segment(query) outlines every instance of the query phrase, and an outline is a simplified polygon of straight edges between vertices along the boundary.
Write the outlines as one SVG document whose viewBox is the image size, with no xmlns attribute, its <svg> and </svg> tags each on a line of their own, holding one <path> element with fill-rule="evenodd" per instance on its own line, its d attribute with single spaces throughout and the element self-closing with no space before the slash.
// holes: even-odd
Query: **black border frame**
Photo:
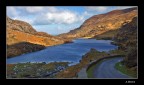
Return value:
<svg viewBox="0 0 144 85">
<path fill-rule="evenodd" d="M 138 0 L 117 0 L 113 1 L 107 0 L 103 1 L 103 0 L 69 0 L 66 1 L 66 0 L 32 0 L 31 1 L 27 0 L 20 1 L 14 0 L 1 0 L 0 3 L 0 11 L 1 9 L 0 17 L 1 15 L 0 20 L 1 25 L 0 30 L 0 49 L 1 47 L 0 51 L 1 55 L 0 60 L 0 80 L 18 80 L 16 79 L 6 79 L 6 62 L 5 58 L 6 54 L 6 6 L 138 6 L 138 49 L 142 49 L 140 45 L 144 42 L 141 37 L 144 32 L 144 31 L 140 29 L 144 29 L 144 28 L 140 26 L 143 26 L 142 22 L 143 22 L 141 17 L 144 16 L 144 14 L 142 14 L 143 10 L 142 9 L 142 2 L 141 2 Z M 127 84 L 126 81 L 135 81 L 135 84 L 141 83 L 141 84 L 143 83 L 144 75 L 143 70 L 142 70 L 144 66 L 143 67 L 143 62 L 141 61 L 143 56 L 140 56 L 143 50 L 139 50 L 138 55 L 139 56 L 138 61 L 139 66 L 138 67 L 138 79 L 48 79 L 49 80 L 51 80 L 51 84 L 53 81 L 53 84 L 58 82 L 54 82 L 53 80 L 61 80 L 63 83 L 66 82 L 62 80 L 67 80 L 65 81 L 71 83 L 70 82 L 74 84 L 77 84 L 77 82 L 73 82 L 73 80 L 77 81 L 80 82 L 84 83 L 86 82 L 91 84 L 95 84 L 97 82 L 99 84 L 105 84 L 103 83 L 110 84 L 121 84 L 119 85 Z M 32 80 L 36 80 L 34 79 L 29 79 Z M 72 80 L 72 81 L 69 82 L 69 80 Z M 47 83 L 47 80 L 47 79 L 45 79 Z M 26 83 L 28 82 L 24 82 L 22 83 Z M 27 80 L 26 78 L 25 80 Z M 42 80 L 41 78 L 40 80 Z"/>
</svg>

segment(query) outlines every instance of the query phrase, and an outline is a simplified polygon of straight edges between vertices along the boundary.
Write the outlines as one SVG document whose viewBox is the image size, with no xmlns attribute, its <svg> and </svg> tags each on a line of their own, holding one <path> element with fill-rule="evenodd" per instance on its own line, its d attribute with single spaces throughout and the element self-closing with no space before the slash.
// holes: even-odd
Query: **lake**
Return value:
<svg viewBox="0 0 144 85">
<path fill-rule="evenodd" d="M 30 62 L 47 62 L 45 63 L 54 62 L 72 62 L 70 63 L 75 64 L 79 63 L 79 60 L 81 60 L 82 56 L 83 55 L 87 53 L 91 48 L 94 48 L 98 50 L 99 51 L 104 51 L 108 52 L 110 50 L 115 49 L 118 47 L 116 46 L 111 44 L 111 40 L 104 40 L 88 39 L 77 39 L 72 41 L 74 42 L 72 43 L 71 43 L 59 45 L 47 47 L 46 49 L 39 51 L 25 54 L 11 58 L 7 59 L 7 64 L 19 63 Z"/>
</svg>

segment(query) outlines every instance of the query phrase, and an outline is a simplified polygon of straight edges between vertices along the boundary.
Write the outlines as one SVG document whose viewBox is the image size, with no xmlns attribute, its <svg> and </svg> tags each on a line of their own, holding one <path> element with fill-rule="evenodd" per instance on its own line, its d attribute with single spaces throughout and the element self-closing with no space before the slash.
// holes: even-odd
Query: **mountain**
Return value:
<svg viewBox="0 0 144 85">
<path fill-rule="evenodd" d="M 95 15 L 85 21 L 80 27 L 70 31 L 70 32 L 58 35 L 60 37 L 65 38 L 69 38 L 71 39 L 84 37 L 87 38 L 91 38 L 96 37 L 96 36 L 111 30 L 116 30 L 120 28 L 124 25 L 130 22 L 133 18 L 133 17 L 137 16 L 137 8 L 130 8 L 121 10 L 116 10 L 103 14 Z"/>
<path fill-rule="evenodd" d="M 138 39 L 137 34 L 138 30 L 137 25 L 137 17 L 134 17 L 131 22 L 127 24 L 120 28 L 117 34 L 114 38 L 115 43 L 119 46 L 119 49 L 121 49 L 127 52 L 125 59 L 124 58 L 123 62 L 127 67 L 132 68 L 134 69 L 132 70 L 137 70 L 137 56 L 138 58 L 137 53 L 137 37 Z"/>
<path fill-rule="evenodd" d="M 6 36 L 7 42 L 6 40 L 7 48 L 7 57 L 10 57 L 18 55 L 29 52 L 37 51 L 42 49 L 47 46 L 51 46 L 61 44 L 68 42 L 68 41 L 65 40 L 55 36 L 53 36 L 44 32 L 37 32 L 29 23 L 22 21 L 18 20 L 14 20 L 8 17 L 6 17 L 6 28 L 7 32 Z M 21 46 L 23 47 L 24 46 L 28 46 L 25 48 L 20 48 Z M 10 50 L 14 49 L 13 50 L 13 51 Z M 19 48 L 21 49 L 18 49 Z"/>
<path fill-rule="evenodd" d="M 7 44 L 9 45 L 14 44 L 20 42 L 25 42 L 23 41 L 32 43 L 36 44 L 40 44 L 41 45 L 48 46 L 55 45 L 64 43 L 64 40 L 55 36 L 53 36 L 44 32 L 37 32 L 29 23 L 22 21 L 17 20 L 13 20 L 8 17 L 6 17 L 7 21 L 6 20 L 7 24 Z"/>
<path fill-rule="evenodd" d="M 6 26 L 8 29 L 17 30 L 23 32 L 32 34 L 37 32 L 29 23 L 22 21 L 18 20 L 14 20 L 10 19 L 7 15 L 6 20 Z"/>
</svg>

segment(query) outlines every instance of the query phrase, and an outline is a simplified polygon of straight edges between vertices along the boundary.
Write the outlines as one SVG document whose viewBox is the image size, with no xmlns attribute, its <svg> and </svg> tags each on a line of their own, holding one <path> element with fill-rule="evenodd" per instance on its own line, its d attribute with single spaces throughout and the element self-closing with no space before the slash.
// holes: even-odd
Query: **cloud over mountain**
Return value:
<svg viewBox="0 0 144 85">
<path fill-rule="evenodd" d="M 49 12 L 45 14 L 41 14 L 43 15 L 37 17 L 34 21 L 34 24 L 38 24 L 40 25 L 43 24 L 41 25 L 46 24 L 72 24 L 82 20 L 83 18 L 84 17 L 80 16 L 77 14 L 73 12 L 69 11 L 58 11 L 56 12 Z"/>
<path fill-rule="evenodd" d="M 13 19 L 21 20 L 29 23 L 33 26 L 37 28 L 35 29 L 39 31 L 44 31 L 51 34 L 58 34 L 67 32 L 74 29 L 74 28 L 78 28 L 85 20 L 95 15 L 96 15 L 108 12 L 112 10 L 119 9 L 129 8 L 133 6 L 7 6 L 7 16 L 8 16 Z M 59 32 L 58 31 L 57 33 L 58 29 L 62 29 Z M 40 26 L 44 25 L 43 26 L 43 27 Z M 61 27 L 63 28 L 60 28 Z M 54 31 L 51 31 L 52 30 Z"/>
</svg>

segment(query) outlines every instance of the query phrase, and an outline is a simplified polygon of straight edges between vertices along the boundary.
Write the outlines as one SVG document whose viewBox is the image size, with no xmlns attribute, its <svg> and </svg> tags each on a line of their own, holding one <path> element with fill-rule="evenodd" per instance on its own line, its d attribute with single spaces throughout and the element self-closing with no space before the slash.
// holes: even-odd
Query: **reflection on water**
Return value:
<svg viewBox="0 0 144 85">
<path fill-rule="evenodd" d="M 103 40 L 87 39 L 77 39 L 72 41 L 74 41 L 74 43 L 71 43 L 54 46 L 48 47 L 46 49 L 39 51 L 26 54 L 18 56 L 13 58 L 7 59 L 7 63 L 15 63 L 32 62 L 47 62 L 47 63 L 55 61 L 58 62 L 63 61 L 68 62 L 66 61 L 70 62 L 74 62 L 71 64 L 75 64 L 79 62 L 80 59 L 81 61 L 82 55 L 83 55 L 87 52 L 92 48 L 94 48 L 98 50 L 99 51 L 108 51 L 116 48 L 118 47 L 110 44 L 111 41 L 109 40 Z"/>
</svg>

